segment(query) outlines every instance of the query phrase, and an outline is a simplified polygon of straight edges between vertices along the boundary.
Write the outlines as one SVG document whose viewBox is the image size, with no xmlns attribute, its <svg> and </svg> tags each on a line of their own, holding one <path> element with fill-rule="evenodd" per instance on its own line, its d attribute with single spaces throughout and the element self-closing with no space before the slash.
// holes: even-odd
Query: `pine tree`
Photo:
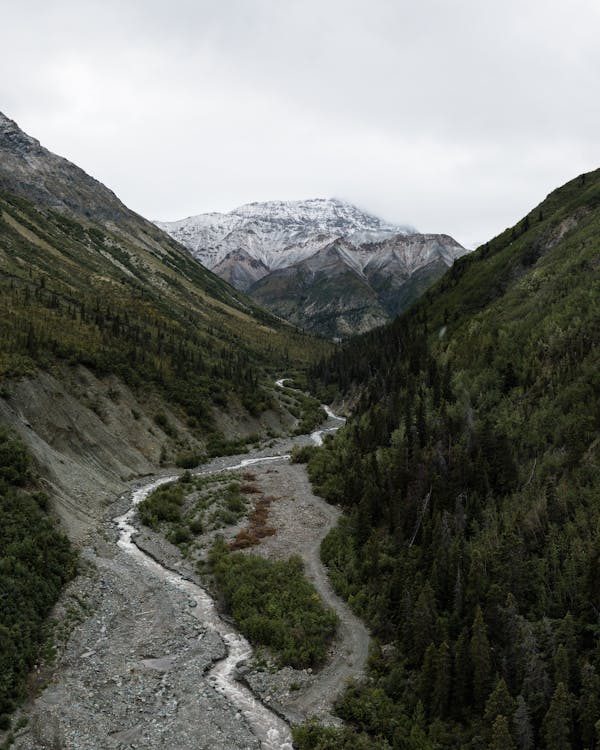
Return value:
<svg viewBox="0 0 600 750">
<path fill-rule="evenodd" d="M 558 648 L 553 660 L 555 684 L 557 685 L 562 682 L 567 686 L 569 685 L 569 660 L 567 651 L 564 645 L 561 644 Z"/>
<path fill-rule="evenodd" d="M 540 653 L 539 647 L 530 623 L 524 620 L 521 622 L 519 642 L 520 660 L 524 675 L 522 685 L 522 692 L 533 717 L 536 723 L 541 723 L 547 709 L 552 694 L 551 681 L 548 675 L 544 661 Z"/>
<path fill-rule="evenodd" d="M 460 716 L 462 710 L 471 704 L 472 668 L 470 654 L 470 648 L 468 631 L 465 627 L 461 632 L 454 649 L 454 675 L 452 695 L 453 695 L 453 704 L 456 708 L 455 715 Z"/>
<path fill-rule="evenodd" d="M 568 681 L 564 682 L 568 689 L 574 692 L 578 689 L 580 680 L 578 665 L 579 661 L 578 657 L 579 651 L 577 632 L 577 626 L 572 615 L 569 611 L 560 624 L 557 631 L 557 640 L 564 648 L 566 653 L 568 670 Z M 556 679 L 556 683 L 561 680 Z"/>
<path fill-rule="evenodd" d="M 489 643 L 487 635 L 487 631 L 481 609 L 478 605 L 477 607 L 473 625 L 470 650 L 473 672 L 473 695 L 475 706 L 479 710 L 483 709 L 487 697 L 489 692 L 489 688 L 491 669 L 491 660 Z"/>
<path fill-rule="evenodd" d="M 425 712 L 422 701 L 418 701 L 412 717 L 410 736 L 410 747 L 415 749 L 427 747 L 427 742 L 426 727 L 427 725 Z"/>
<path fill-rule="evenodd" d="M 517 750 L 510 732 L 509 723 L 506 717 L 502 715 L 498 715 L 495 721 L 492 730 L 492 738 L 488 748 L 491 750 Z"/>
<path fill-rule="evenodd" d="M 543 724 L 543 733 L 547 750 L 571 750 L 570 736 L 571 734 L 571 706 L 570 697 L 565 685 L 561 682 L 557 686 Z"/>
<path fill-rule="evenodd" d="M 428 714 L 432 714 L 432 699 L 436 676 L 437 649 L 432 642 L 426 649 L 419 677 L 419 692 L 420 698 Z"/>
<path fill-rule="evenodd" d="M 414 608 L 412 620 L 413 643 L 414 649 L 414 657 L 417 663 L 421 663 L 427 648 L 435 640 L 437 617 L 437 612 L 434 594 L 431 587 L 428 582 L 423 588 L 419 595 Z"/>
<path fill-rule="evenodd" d="M 513 717 L 514 734 L 517 744 L 519 750 L 533 750 L 534 746 L 534 733 L 527 704 L 523 696 L 519 695 L 516 701 L 516 708 Z"/>
<path fill-rule="evenodd" d="M 445 640 L 438 649 L 435 661 L 435 680 L 432 701 L 432 715 L 442 718 L 446 715 L 450 699 L 450 695 L 452 674 L 451 667 L 452 668 L 450 650 L 448 644 Z"/>
<path fill-rule="evenodd" d="M 484 716 L 484 720 L 489 727 L 492 728 L 497 717 L 501 715 L 505 716 L 509 720 L 511 719 L 515 710 L 515 702 L 509 692 L 504 679 L 501 678 L 497 683 L 493 691 L 490 695 L 486 703 Z"/>
<path fill-rule="evenodd" d="M 582 739 L 585 748 L 594 748 L 595 732 L 595 725 L 600 714 L 600 679 L 597 674 L 595 669 L 588 661 L 583 665 L 582 672 L 582 681 L 579 701 L 577 707 L 577 715 Z"/>
</svg>

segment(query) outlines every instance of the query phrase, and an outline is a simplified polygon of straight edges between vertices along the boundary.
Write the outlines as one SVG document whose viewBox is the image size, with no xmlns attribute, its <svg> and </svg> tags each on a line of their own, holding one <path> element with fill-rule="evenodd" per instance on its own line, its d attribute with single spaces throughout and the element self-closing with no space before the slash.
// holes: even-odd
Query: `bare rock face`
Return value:
<svg viewBox="0 0 600 750">
<path fill-rule="evenodd" d="M 21 196 L 38 206 L 52 209 L 84 223 L 99 224 L 142 249 L 160 258 L 172 252 L 181 254 L 182 248 L 152 223 L 126 207 L 111 190 L 76 165 L 43 147 L 39 141 L 22 131 L 16 123 L 0 112 L 0 190 Z"/>
<path fill-rule="evenodd" d="M 268 266 L 261 260 L 253 257 L 243 250 L 229 252 L 212 270 L 216 274 L 241 291 L 245 292 L 249 289 L 258 281 L 270 272 Z"/>
<path fill-rule="evenodd" d="M 75 215 L 80 218 L 86 216 L 97 221 L 116 223 L 131 218 L 132 214 L 110 190 L 72 163 L 42 147 L 39 141 L 23 132 L 16 123 L 0 112 L 0 150 L 2 157 L 0 164 L 0 188 L 27 198 L 34 203 Z"/>
<path fill-rule="evenodd" d="M 157 224 L 187 247 L 201 263 L 278 315 L 301 327 L 329 337 L 343 337 L 368 330 L 384 323 L 405 309 L 459 257 L 467 251 L 448 235 L 419 234 L 413 228 L 390 224 L 345 202 L 334 199 L 313 199 L 301 201 L 278 201 L 248 204 L 226 214 L 203 214 L 178 221 Z"/>
</svg>

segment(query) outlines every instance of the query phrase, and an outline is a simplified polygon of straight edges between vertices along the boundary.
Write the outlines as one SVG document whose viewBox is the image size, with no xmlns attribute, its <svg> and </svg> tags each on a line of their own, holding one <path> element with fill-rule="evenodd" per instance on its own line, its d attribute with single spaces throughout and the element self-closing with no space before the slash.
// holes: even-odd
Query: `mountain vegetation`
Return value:
<svg viewBox="0 0 600 750">
<path fill-rule="evenodd" d="M 131 386 L 154 386 L 207 430 L 211 427 L 211 405 L 226 406 L 232 390 L 251 413 L 265 408 L 268 398 L 260 384 L 268 367 L 296 364 L 309 354 L 312 345 L 301 335 L 233 295 L 229 287 L 203 269 L 186 253 L 172 249 L 162 259 L 143 254 L 120 238 L 93 225 L 86 225 L 49 209 L 35 207 L 25 199 L 4 193 L 0 197 L 0 261 L 1 265 L 0 368 L 3 377 L 19 377 L 59 361 L 71 365 L 80 363 L 99 373 L 115 373 Z"/>
<path fill-rule="evenodd" d="M 312 386 L 325 398 L 341 393 L 356 405 L 346 428 L 310 454 L 309 472 L 317 492 L 346 509 L 345 519 L 323 543 L 322 554 L 338 592 L 369 622 L 376 637 L 366 684 L 351 686 L 337 707 L 352 729 L 338 730 L 310 726 L 296 732 L 300 747 L 445 748 L 593 749 L 600 742 L 600 504 L 600 171 L 584 174 L 555 191 L 517 224 L 456 263 L 410 311 L 388 326 L 350 342 L 312 369 Z"/>
<path fill-rule="evenodd" d="M 50 499 L 37 486 L 25 445 L 11 433 L 0 428 L 0 731 L 7 729 L 10 723 L 9 715 L 23 697 L 27 676 L 34 665 L 38 663 L 49 636 L 46 618 L 57 599 L 62 587 L 75 573 L 76 557 L 66 537 L 60 532 L 48 513 Z"/>
<path fill-rule="evenodd" d="M 355 245 L 344 239 L 337 239 L 319 249 L 309 257 L 273 271 L 248 287 L 248 294 L 265 308 L 300 327 L 330 338 L 344 339 L 384 324 L 406 309 L 453 264 L 454 259 L 467 252 L 451 238 L 445 235 L 413 234 L 399 234 L 388 238 Z"/>
<path fill-rule="evenodd" d="M 300 669 L 319 666 L 325 659 L 328 646 L 335 633 L 337 625 L 337 616 L 323 604 L 314 587 L 305 576 L 302 560 L 295 556 L 285 560 L 273 561 L 254 555 L 231 554 L 222 540 L 217 540 L 211 551 L 210 560 L 215 582 L 224 607 L 233 617 L 237 627 L 255 645 L 269 647 L 282 665 L 289 665 Z"/>
<path fill-rule="evenodd" d="M 167 235 L 125 207 L 112 192 L 67 161 L 51 153 L 0 114 L 0 327 L 0 376 L 16 378 L 59 363 L 82 364 L 98 373 L 113 373 L 134 388 L 144 386 L 160 392 L 165 400 L 176 405 L 204 431 L 218 431 L 213 421 L 213 406 L 226 409 L 233 395 L 250 413 L 261 413 L 271 401 L 263 386 L 267 372 L 305 363 L 326 345 L 303 335 L 267 313 L 205 269 Z"/>
</svg>

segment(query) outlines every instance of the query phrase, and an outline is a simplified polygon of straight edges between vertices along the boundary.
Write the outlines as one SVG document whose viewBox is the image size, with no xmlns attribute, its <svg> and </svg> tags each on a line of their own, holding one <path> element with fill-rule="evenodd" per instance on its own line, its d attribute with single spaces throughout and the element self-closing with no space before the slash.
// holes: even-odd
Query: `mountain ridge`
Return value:
<svg viewBox="0 0 600 750">
<path fill-rule="evenodd" d="M 419 233 L 410 227 L 391 224 L 344 201 L 318 198 L 298 201 L 276 201 L 249 203 L 225 214 L 201 214 L 176 222 L 157 222 L 159 226 L 185 245 L 196 259 L 271 311 L 298 326 L 328 337 L 346 337 L 384 323 L 409 305 L 458 258 L 468 251 L 448 235 Z M 324 261 L 333 246 L 337 248 L 337 264 Z M 326 280 L 329 267 L 332 275 Z"/>
<path fill-rule="evenodd" d="M 264 262 L 271 270 L 305 258 L 314 251 L 309 241 L 318 243 L 334 237 L 343 236 L 358 242 L 414 231 L 409 227 L 392 224 L 337 198 L 312 198 L 308 199 L 287 201 L 278 200 L 246 203 L 226 213 L 214 212 L 194 215 L 178 221 L 155 223 L 185 245 L 207 267 L 212 269 L 232 250 L 237 250 L 241 241 L 246 243 L 245 249 L 254 257 Z M 244 238 L 244 233 L 254 234 L 256 242 Z"/>
<path fill-rule="evenodd" d="M 0 419 L 21 434 L 52 487 L 57 509 L 74 538 L 85 533 L 105 499 L 122 488 L 125 480 L 175 462 L 196 462 L 220 442 L 267 430 L 289 420 L 271 396 L 271 368 L 294 367 L 324 343 L 311 340 L 263 309 L 195 261 L 188 251 L 150 222 L 129 209 L 111 191 L 75 165 L 47 150 L 3 114 L 0 121 L 0 375 L 5 396 L 0 396 Z"/>
</svg>

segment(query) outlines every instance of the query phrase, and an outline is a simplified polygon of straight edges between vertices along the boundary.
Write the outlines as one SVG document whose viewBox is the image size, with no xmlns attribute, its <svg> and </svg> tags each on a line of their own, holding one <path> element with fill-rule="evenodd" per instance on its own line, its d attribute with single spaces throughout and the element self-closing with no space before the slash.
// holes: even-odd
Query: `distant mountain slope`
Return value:
<svg viewBox="0 0 600 750">
<path fill-rule="evenodd" d="M 80 222 L 85 226 L 99 225 L 124 243 L 125 251 L 130 254 L 134 265 L 147 274 L 146 280 L 155 285 L 155 261 L 168 267 L 176 275 L 181 274 L 216 298 L 243 309 L 248 307 L 248 300 L 232 293 L 228 287 L 220 283 L 213 275 L 197 270 L 197 264 L 193 263 L 180 245 L 150 222 L 126 207 L 112 191 L 67 160 L 50 152 L 35 139 L 22 131 L 17 124 L 0 112 L 0 190 L 25 198 L 34 205 L 47 208 Z"/>
<path fill-rule="evenodd" d="M 213 213 L 203 214 L 172 222 L 156 222 L 159 226 L 187 247 L 207 268 L 214 269 L 229 253 L 242 249 L 272 270 L 290 265 L 308 257 L 333 238 L 344 237 L 357 244 L 415 230 L 390 224 L 346 202 L 335 199 L 310 199 L 295 201 L 274 201 L 246 204 L 228 213 Z"/>
<path fill-rule="evenodd" d="M 313 199 L 303 201 L 252 203 L 225 214 L 204 214 L 175 222 L 157 223 L 176 239 L 186 245 L 198 260 L 270 310 L 301 327 L 332 337 L 343 337 L 368 330 L 385 322 L 408 306 L 466 250 L 447 235 L 421 235 L 410 228 L 390 224 L 345 202 L 334 199 Z"/>
<path fill-rule="evenodd" d="M 345 338 L 357 333 L 362 333 L 385 323 L 407 308 L 436 280 L 447 270 L 454 260 L 466 251 L 451 238 L 443 235 L 406 234 L 394 235 L 387 239 L 355 246 L 343 239 L 334 240 L 303 260 L 271 272 L 252 284 L 248 291 L 251 297 L 268 309 L 299 326 L 326 336 Z"/>
<path fill-rule="evenodd" d="M 514 226 L 462 259 L 407 312 L 389 325 L 351 341 L 315 369 L 313 387 L 323 386 L 323 398 L 342 392 L 357 405 L 347 427 L 310 460 L 309 469 L 319 494 L 347 510 L 346 522 L 324 542 L 323 553 L 338 588 L 368 621 L 385 646 L 374 657 L 368 685 L 350 689 L 339 712 L 377 742 L 364 737 L 364 747 L 480 747 L 595 748 L 600 704 L 599 592 L 600 541 L 600 174 L 599 170 L 580 176 L 556 190 Z M 412 744 L 416 721 L 422 735 Z"/>
<path fill-rule="evenodd" d="M 150 471 L 160 463 L 197 460 L 219 441 L 279 424 L 269 387 L 272 370 L 306 363 L 323 344 L 309 338 L 268 313 L 196 262 L 188 251 L 155 226 L 125 207 L 110 190 L 64 159 L 49 152 L 4 115 L 0 115 L 0 374 L 4 397 L 0 397 L 0 418 L 19 431 L 63 501 L 63 511 L 79 534 L 98 508 L 98 502 L 116 494 L 125 478 Z"/>
</svg>

